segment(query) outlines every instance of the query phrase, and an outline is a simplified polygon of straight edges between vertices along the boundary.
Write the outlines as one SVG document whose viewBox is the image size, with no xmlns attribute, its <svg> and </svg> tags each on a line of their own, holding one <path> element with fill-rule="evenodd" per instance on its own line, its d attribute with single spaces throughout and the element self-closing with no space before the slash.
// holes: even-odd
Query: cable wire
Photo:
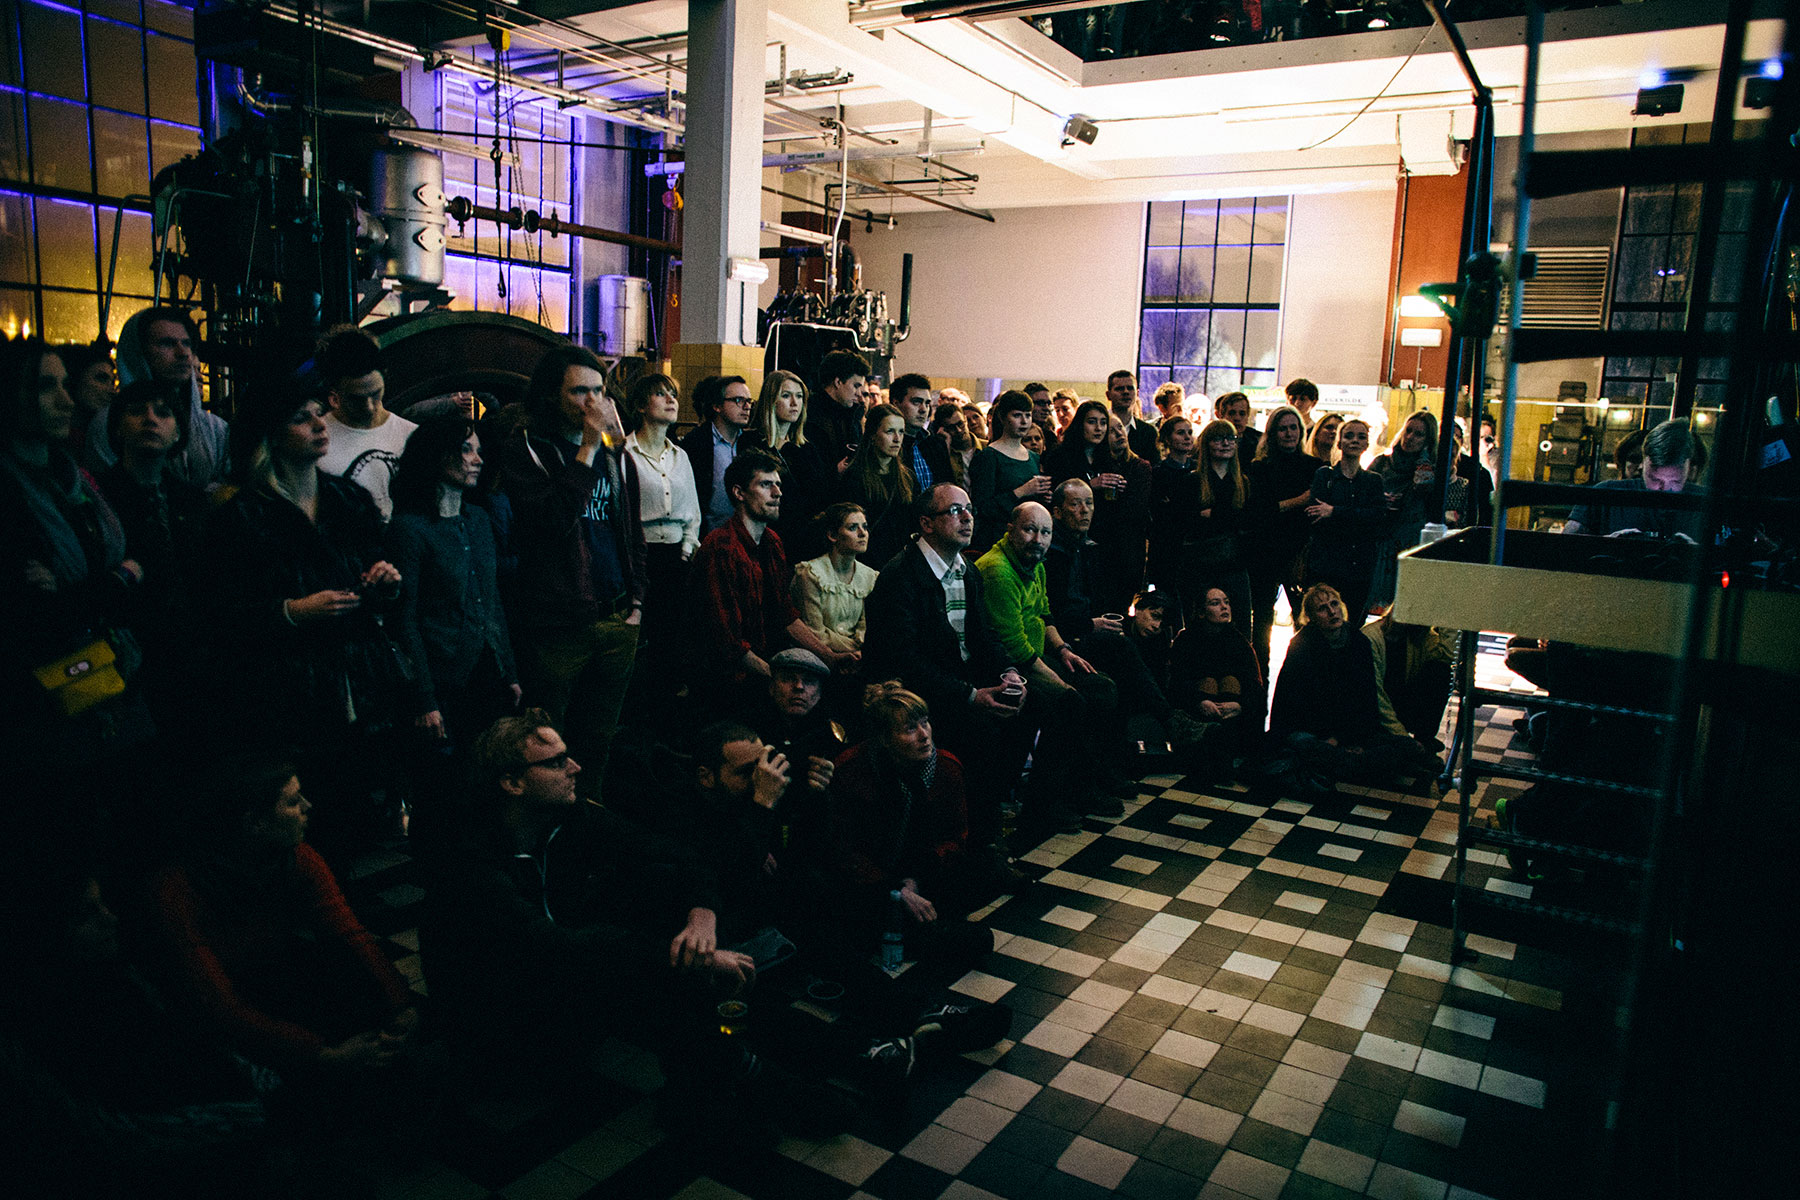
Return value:
<svg viewBox="0 0 1800 1200">
<path fill-rule="evenodd" d="M 1301 153 L 1316 149 L 1333 140 L 1346 131 L 1358 120 L 1367 113 L 1377 101 L 1381 99 L 1423 47 L 1425 43 L 1436 30 L 1436 26 L 1432 25 L 1427 27 L 1420 40 L 1408 54 L 1394 73 L 1378 92 L 1367 101 L 1360 110 L 1341 126 L 1326 137 L 1309 145 L 1301 147 L 1295 152 Z"/>
</svg>

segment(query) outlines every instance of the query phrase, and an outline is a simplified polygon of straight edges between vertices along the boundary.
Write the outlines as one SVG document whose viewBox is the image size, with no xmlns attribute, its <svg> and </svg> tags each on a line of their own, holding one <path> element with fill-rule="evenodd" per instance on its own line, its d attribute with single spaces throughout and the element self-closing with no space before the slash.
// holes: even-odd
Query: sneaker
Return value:
<svg viewBox="0 0 1800 1200">
<path fill-rule="evenodd" d="M 913 1035 L 914 1039 L 930 1038 L 933 1045 L 940 1045 L 950 1052 L 959 1053 L 991 1047 L 1011 1032 L 1012 1011 L 996 1004 L 946 1004 L 922 1013 Z"/>
<path fill-rule="evenodd" d="M 876 1040 L 858 1057 L 865 1070 L 877 1086 L 893 1089 L 903 1086 L 909 1078 L 916 1060 L 916 1042 L 912 1036 Z"/>
</svg>

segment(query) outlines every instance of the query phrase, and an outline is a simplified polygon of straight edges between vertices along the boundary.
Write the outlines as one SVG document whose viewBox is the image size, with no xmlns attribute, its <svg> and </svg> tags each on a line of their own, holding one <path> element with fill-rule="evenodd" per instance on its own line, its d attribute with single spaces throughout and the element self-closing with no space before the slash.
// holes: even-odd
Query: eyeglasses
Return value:
<svg viewBox="0 0 1800 1200">
<path fill-rule="evenodd" d="M 943 509 L 934 511 L 931 515 L 935 517 L 948 515 L 954 517 L 959 517 L 967 515 L 973 515 L 974 511 L 971 505 L 956 503 L 950 505 Z"/>
<path fill-rule="evenodd" d="M 566 751 L 538 760 L 523 763 L 525 769 L 543 767 L 555 771 L 559 771 L 566 768 L 570 760 L 570 753 Z"/>
</svg>

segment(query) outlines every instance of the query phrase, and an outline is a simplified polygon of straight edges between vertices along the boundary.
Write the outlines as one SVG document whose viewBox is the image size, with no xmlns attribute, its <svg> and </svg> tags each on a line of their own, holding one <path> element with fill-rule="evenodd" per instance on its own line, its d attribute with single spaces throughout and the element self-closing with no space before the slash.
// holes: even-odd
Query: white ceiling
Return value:
<svg viewBox="0 0 1800 1200">
<path fill-rule="evenodd" d="M 947 161 L 981 177 L 972 195 L 955 195 L 956 202 L 989 209 L 1214 195 L 1323 191 L 1390 184 L 1402 162 L 1414 173 L 1448 173 L 1456 169 L 1450 139 L 1467 137 L 1473 120 L 1469 90 L 1441 33 L 1411 30 L 1084 64 L 1016 18 L 979 24 L 959 19 L 864 30 L 854 25 L 845 0 L 769 0 L 767 74 L 851 72 L 851 87 L 783 99 L 782 104 L 832 116 L 841 102 L 847 124 L 914 149 L 931 110 L 933 146 L 982 146 Z M 1544 134 L 1624 128 L 1659 120 L 1631 115 L 1641 76 L 1657 68 L 1700 69 L 1686 86 L 1683 114 L 1660 121 L 1707 121 L 1712 107 L 1724 27 L 1694 23 L 1716 15 L 1719 5 L 1701 0 L 1651 0 L 1642 4 L 1557 15 L 1542 55 L 1537 130 Z M 1475 67 L 1495 94 L 1496 130 L 1502 137 L 1518 133 L 1524 67 L 1523 20 L 1466 26 Z M 620 42 L 683 32 L 688 17 L 685 0 L 658 0 L 578 18 L 573 22 L 594 35 Z M 771 108 L 766 132 L 771 152 L 820 148 L 817 123 Z M 1087 114 L 1100 125 L 1094 145 L 1061 146 L 1062 123 L 1073 113 Z M 1779 51 L 1780 21 L 1755 22 L 1746 58 L 1753 61 Z M 854 163 L 853 173 L 882 178 L 920 174 L 916 158 Z M 671 50 L 670 86 L 685 87 L 679 43 Z M 650 91 L 640 79 L 608 89 L 615 96 Z M 920 202 L 900 200 L 896 210 L 922 209 Z M 853 137 L 851 146 L 873 149 L 871 140 Z"/>
</svg>

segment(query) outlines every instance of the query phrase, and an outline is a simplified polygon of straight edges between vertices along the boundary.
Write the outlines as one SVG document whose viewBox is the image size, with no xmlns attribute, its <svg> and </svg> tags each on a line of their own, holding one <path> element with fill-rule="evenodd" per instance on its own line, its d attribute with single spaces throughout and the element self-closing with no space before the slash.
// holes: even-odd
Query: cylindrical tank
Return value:
<svg viewBox="0 0 1800 1200">
<path fill-rule="evenodd" d="M 389 234 L 379 273 L 383 276 L 409 282 L 433 285 L 442 284 L 445 272 L 446 219 L 442 161 L 438 154 L 418 148 L 393 146 L 376 152 L 372 157 L 370 196 L 373 208 L 386 226 Z"/>
<path fill-rule="evenodd" d="M 592 321 L 597 351 L 607 355 L 623 355 L 640 354 L 652 350 L 649 318 L 650 306 L 650 285 L 647 279 L 626 275 L 602 275 L 594 283 L 595 308 Z"/>
</svg>

